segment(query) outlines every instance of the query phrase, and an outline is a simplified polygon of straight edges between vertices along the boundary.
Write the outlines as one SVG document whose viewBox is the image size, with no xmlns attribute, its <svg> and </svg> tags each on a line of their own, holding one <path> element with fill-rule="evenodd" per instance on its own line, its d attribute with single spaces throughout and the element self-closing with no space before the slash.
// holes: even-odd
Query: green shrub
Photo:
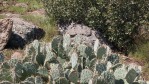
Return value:
<svg viewBox="0 0 149 84">
<path fill-rule="evenodd" d="M 46 9 L 46 10 L 50 17 L 51 16 L 58 22 L 62 23 L 67 22 L 72 22 L 82 23 L 98 30 L 102 33 L 104 37 L 106 37 L 108 41 L 112 43 L 116 48 L 122 51 L 126 51 L 131 48 L 134 44 L 134 37 L 137 33 L 138 32 L 137 29 L 142 23 L 143 22 L 148 22 L 148 19 L 149 1 L 145 0 L 42 0 Z"/>
</svg>

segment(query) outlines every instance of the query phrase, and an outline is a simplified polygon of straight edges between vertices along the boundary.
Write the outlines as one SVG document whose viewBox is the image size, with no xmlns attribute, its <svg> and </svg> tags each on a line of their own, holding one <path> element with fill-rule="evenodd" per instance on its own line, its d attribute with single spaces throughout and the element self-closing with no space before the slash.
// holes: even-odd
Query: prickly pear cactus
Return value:
<svg viewBox="0 0 149 84">
<path fill-rule="evenodd" d="M 67 61 L 63 64 L 63 69 L 71 69 L 72 67 L 71 62 Z"/>
<path fill-rule="evenodd" d="M 98 79 L 97 84 L 115 84 L 115 78 L 113 74 L 107 71 L 104 71 L 100 76 Z"/>
<path fill-rule="evenodd" d="M 64 72 L 64 77 L 68 79 L 68 76 L 70 72 L 70 69 L 65 69 Z"/>
<path fill-rule="evenodd" d="M 102 63 L 97 64 L 95 66 L 95 70 L 98 71 L 99 75 L 100 74 L 104 71 L 106 71 L 106 64 Z"/>
<path fill-rule="evenodd" d="M 88 69 L 84 69 L 83 71 L 82 69 L 80 82 L 81 84 L 88 83 L 89 81 L 93 76 L 93 72 L 92 71 Z"/>
<path fill-rule="evenodd" d="M 65 50 L 66 51 L 67 51 L 71 44 L 71 39 L 69 34 L 64 34 L 63 37 L 63 46 Z"/>
<path fill-rule="evenodd" d="M 62 40 L 63 42 L 63 37 L 62 36 L 58 36 L 54 38 L 53 39 L 51 45 L 53 52 L 55 52 L 57 56 L 62 57 L 60 58 L 65 58 L 65 56 Z"/>
<path fill-rule="evenodd" d="M 75 52 L 73 52 L 71 58 L 70 59 L 71 65 L 72 63 L 72 68 L 75 68 L 76 64 L 77 66 L 78 58 L 78 54 Z"/>
<path fill-rule="evenodd" d="M 98 49 L 100 46 L 101 45 L 98 39 L 96 39 L 94 43 L 94 53 L 97 57 L 97 53 Z"/>
<path fill-rule="evenodd" d="M 42 54 L 44 53 L 37 53 L 39 54 L 35 56 L 34 63 L 35 63 L 39 65 L 44 65 L 44 61 L 46 57 L 44 57 L 46 56 Z"/>
<path fill-rule="evenodd" d="M 120 80 L 121 79 L 125 79 L 126 75 L 128 72 L 125 66 L 124 65 L 120 68 L 116 69 L 114 73 L 115 79 Z"/>
<path fill-rule="evenodd" d="M 98 84 L 97 82 L 98 78 L 98 75 L 95 75 L 90 79 L 88 84 Z"/>
<path fill-rule="evenodd" d="M 0 72 L 0 81 L 2 81 L 6 80 L 10 82 L 14 81 L 13 80 L 11 75 L 11 71 L 2 69 Z"/>
<path fill-rule="evenodd" d="M 80 56 L 85 57 L 86 57 L 86 55 L 85 51 L 87 47 L 86 45 L 82 44 L 80 44 L 77 48 L 77 49 L 80 54 Z"/>
<path fill-rule="evenodd" d="M 45 51 L 41 52 L 40 53 L 41 49 L 40 50 L 41 46 L 41 45 L 38 40 L 35 40 L 35 41 L 28 46 L 27 45 L 26 53 L 27 53 L 24 59 L 23 58 L 23 62 L 30 62 L 28 61 L 41 65 L 45 64 L 44 63 L 45 57 L 44 53 L 45 55 Z"/>
<path fill-rule="evenodd" d="M 92 48 L 93 47 L 88 46 L 87 48 L 86 46 L 85 52 L 88 59 L 91 60 L 94 58 L 95 58 L 95 56 L 93 52 L 94 52 Z"/>
<path fill-rule="evenodd" d="M 61 77 L 56 80 L 56 84 L 69 84 L 69 82 L 65 77 Z"/>
<path fill-rule="evenodd" d="M 97 59 L 95 58 L 91 60 L 89 64 L 89 68 L 91 69 L 94 69 L 96 65 Z"/>
<path fill-rule="evenodd" d="M 135 79 L 138 75 L 136 71 L 134 69 L 130 69 L 132 70 L 129 70 L 125 78 L 129 84 L 132 84 Z"/>
<path fill-rule="evenodd" d="M 95 57 L 92 47 L 84 45 L 85 44 L 80 44 L 77 48 L 77 49 L 80 54 L 80 56 L 87 58 L 90 60 L 94 58 Z"/>
<path fill-rule="evenodd" d="M 100 47 L 97 51 L 97 57 L 98 59 L 102 59 L 104 55 L 105 57 L 107 50 L 106 48 L 102 46 L 103 47 Z"/>
<path fill-rule="evenodd" d="M 23 62 L 30 62 L 34 61 L 36 52 L 35 51 L 34 47 L 33 47 L 31 43 L 30 45 L 26 46 L 25 53 L 25 55 L 23 59 Z"/>
<path fill-rule="evenodd" d="M 12 78 L 14 82 L 19 82 L 20 79 L 23 79 L 23 75 L 25 74 L 24 71 L 24 69 L 21 63 L 17 63 L 15 67 L 11 70 Z"/>
<path fill-rule="evenodd" d="M 109 61 L 108 60 L 106 67 L 107 70 L 110 70 L 112 66 L 112 63 Z"/>
<path fill-rule="evenodd" d="M 52 47 L 51 43 L 46 43 L 45 48 L 47 54 L 48 51 L 52 51 Z"/>
<path fill-rule="evenodd" d="M 43 80 L 40 76 L 36 76 L 35 79 L 35 84 L 43 84 Z"/>
<path fill-rule="evenodd" d="M 76 35 L 74 38 L 74 42 L 75 44 L 73 45 L 78 45 L 82 43 L 82 35 Z"/>
<path fill-rule="evenodd" d="M 51 52 L 53 51 L 48 51 L 46 55 L 45 62 L 44 60 L 44 65 L 45 67 L 47 62 L 51 63 L 55 61 L 56 60 L 56 56 L 55 53 Z"/>
<path fill-rule="evenodd" d="M 10 59 L 8 62 L 9 66 L 11 67 L 15 67 L 17 63 L 21 62 L 20 61 L 16 59 Z"/>
<path fill-rule="evenodd" d="M 121 68 L 123 65 L 120 63 L 113 65 L 110 69 L 114 71 L 118 68 Z"/>
<path fill-rule="evenodd" d="M 51 70 L 50 68 L 50 74 L 53 80 L 59 79 L 58 78 L 63 76 L 64 75 L 63 72 L 62 66 L 59 64 L 53 64 L 55 63 L 51 64 L 50 65 Z"/>
<path fill-rule="evenodd" d="M 2 69 L 10 69 L 11 66 L 10 66 L 8 62 L 3 62 L 0 67 Z"/>
<path fill-rule="evenodd" d="M 61 63 L 63 65 L 65 63 L 66 59 L 62 59 L 61 57 L 57 57 L 56 60 L 59 62 L 57 63 Z"/>
<path fill-rule="evenodd" d="M 107 57 L 108 62 L 109 60 L 112 64 L 116 64 L 119 63 L 119 56 L 117 54 L 113 54 Z"/>
<path fill-rule="evenodd" d="M 42 64 L 42 61 L 38 59 L 44 59 L 41 57 L 40 48 L 40 44 L 38 40 L 35 40 L 32 44 L 34 52 L 34 55 L 36 56 L 32 57 L 34 62 L 37 63 Z"/>
<path fill-rule="evenodd" d="M 36 55 L 38 55 L 40 52 L 40 44 L 38 40 L 35 40 L 32 44 L 32 45 L 35 50 Z"/>
<path fill-rule="evenodd" d="M 55 37 L 54 37 L 51 43 L 52 50 L 57 53 L 58 51 L 59 45 L 62 45 L 59 43 L 61 43 L 63 38 L 61 37 L 63 36 L 57 36 Z"/>
<path fill-rule="evenodd" d="M 17 83 L 22 84 L 53 84 L 132 84 L 136 83 L 143 84 L 140 79 L 137 79 L 141 73 L 141 69 L 136 69 L 137 67 L 130 65 L 125 66 L 125 65 L 120 63 L 119 58 L 120 57 L 116 54 L 111 53 L 111 51 L 110 47 L 109 47 L 104 44 L 100 44 L 98 38 L 95 42 L 94 46 L 89 46 L 84 42 L 82 41 L 84 40 L 82 35 L 76 35 L 73 40 L 73 38 L 70 38 L 70 35 L 66 34 L 64 36 L 60 36 L 54 37 L 51 43 L 42 43 L 37 40 L 36 40 L 28 46 L 26 48 L 24 59 L 21 60 L 13 59 L 6 61 L 1 58 L 4 58 L 0 56 L 0 80 L 2 84 L 8 84 L 4 82 L 4 80 L 6 80 L 10 82 L 10 83 L 17 84 Z"/>
<path fill-rule="evenodd" d="M 71 82 L 76 83 L 78 82 L 79 76 L 78 72 L 73 70 L 70 70 L 68 77 L 68 78 Z"/>
<path fill-rule="evenodd" d="M 24 80 L 30 83 L 33 84 L 34 84 L 35 80 L 35 78 L 33 77 L 29 77 Z"/>
<path fill-rule="evenodd" d="M 48 68 L 43 67 L 39 67 L 37 73 L 38 74 L 43 77 L 48 77 L 49 73 L 50 72 L 46 69 Z"/>
<path fill-rule="evenodd" d="M 29 76 L 33 75 L 31 74 L 36 74 L 37 72 L 38 66 L 36 64 L 29 62 L 25 62 L 23 65 L 23 66 L 25 73 L 24 75 Z"/>
</svg>

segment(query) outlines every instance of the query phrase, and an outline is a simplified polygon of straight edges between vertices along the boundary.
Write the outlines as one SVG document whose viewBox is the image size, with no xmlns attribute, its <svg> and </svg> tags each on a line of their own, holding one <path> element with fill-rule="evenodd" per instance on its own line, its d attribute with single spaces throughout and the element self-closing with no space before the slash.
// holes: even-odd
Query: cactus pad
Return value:
<svg viewBox="0 0 149 84">
<path fill-rule="evenodd" d="M 23 65 L 23 66 L 25 73 L 24 75 L 30 76 L 30 75 L 38 73 L 37 72 L 37 68 L 38 68 L 36 64 L 29 62 L 25 62 Z"/>
<path fill-rule="evenodd" d="M 71 44 L 71 39 L 69 34 L 64 34 L 63 37 L 63 46 L 66 52 L 68 49 L 68 48 Z"/>
<path fill-rule="evenodd" d="M 98 80 L 97 84 L 115 84 L 115 78 L 113 74 L 107 71 L 104 71 L 100 76 Z"/>
<path fill-rule="evenodd" d="M 92 71 L 88 69 L 84 69 L 83 71 L 82 69 L 81 76 L 80 83 L 88 83 L 89 81 L 93 76 L 93 72 Z"/>
<path fill-rule="evenodd" d="M 44 77 L 48 77 L 49 73 L 47 69 L 44 67 L 39 67 L 38 71 L 37 72 L 40 76 Z"/>
<path fill-rule="evenodd" d="M 132 70 L 129 70 L 125 78 L 129 84 L 132 84 L 134 80 L 138 75 L 136 71 L 134 69 L 130 69 Z"/>
<path fill-rule="evenodd" d="M 100 75 L 103 71 L 106 71 L 106 64 L 102 63 L 98 63 L 100 64 L 96 64 L 95 66 L 96 72 L 97 70 Z"/>
<path fill-rule="evenodd" d="M 126 75 L 128 72 L 124 66 L 121 68 L 116 69 L 114 73 L 115 79 L 120 80 L 121 79 L 125 79 Z"/>
<path fill-rule="evenodd" d="M 68 78 L 71 82 L 76 83 L 77 83 L 78 79 L 79 79 L 79 75 L 77 71 L 71 70 L 68 76 Z"/>
<path fill-rule="evenodd" d="M 60 77 L 60 78 L 56 80 L 56 84 L 69 84 L 69 81 L 64 77 Z"/>
<path fill-rule="evenodd" d="M 75 68 L 76 64 L 77 66 L 78 56 L 76 52 L 73 52 L 71 56 L 70 61 L 72 65 L 72 68 Z"/>
<path fill-rule="evenodd" d="M 40 76 L 36 76 L 35 79 L 35 84 L 43 84 L 43 80 Z"/>
<path fill-rule="evenodd" d="M 51 67 L 50 72 L 50 74 L 53 80 L 59 79 L 58 78 L 63 76 L 63 70 L 61 65 L 59 64 L 50 64 L 50 69 Z"/>
<path fill-rule="evenodd" d="M 117 54 L 113 54 L 107 57 L 108 62 L 109 60 L 112 64 L 116 64 L 119 63 L 119 56 Z"/>
<path fill-rule="evenodd" d="M 48 51 L 46 55 L 46 56 L 44 63 L 44 67 L 48 61 L 50 63 L 55 61 L 56 60 L 56 56 L 52 51 Z"/>
<path fill-rule="evenodd" d="M 104 56 L 105 56 L 107 51 L 105 47 L 100 47 L 97 51 L 97 57 L 98 59 L 102 59 L 103 57 Z"/>
</svg>

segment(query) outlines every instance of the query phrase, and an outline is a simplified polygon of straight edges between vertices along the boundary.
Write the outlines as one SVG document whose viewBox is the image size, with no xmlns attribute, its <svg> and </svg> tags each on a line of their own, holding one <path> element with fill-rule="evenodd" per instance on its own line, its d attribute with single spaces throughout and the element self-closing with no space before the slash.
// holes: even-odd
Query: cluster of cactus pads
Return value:
<svg viewBox="0 0 149 84">
<path fill-rule="evenodd" d="M 1 58 L 0 56 L 0 78 L 1 84 L 13 84 L 11 83 L 20 84 L 148 84 L 143 80 L 141 80 L 141 71 L 136 67 L 132 67 L 128 65 L 122 64 L 120 63 L 118 54 L 112 53 L 109 47 L 102 45 L 104 44 L 99 44 L 98 40 L 95 41 L 94 46 L 90 46 L 84 43 L 82 37 L 81 39 L 81 35 L 76 35 L 72 40 L 70 36 L 71 35 L 66 34 L 62 36 L 58 36 L 54 37 L 51 43 L 42 43 L 37 40 L 36 40 L 28 46 L 26 47 L 25 54 L 24 58 L 20 60 L 16 59 L 12 59 L 8 61 L 4 61 L 2 56 Z"/>
</svg>

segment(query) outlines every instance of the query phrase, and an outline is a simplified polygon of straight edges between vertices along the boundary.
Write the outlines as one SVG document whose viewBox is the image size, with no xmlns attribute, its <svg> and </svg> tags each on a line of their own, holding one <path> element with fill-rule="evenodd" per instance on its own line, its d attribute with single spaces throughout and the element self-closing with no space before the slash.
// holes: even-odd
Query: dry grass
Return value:
<svg viewBox="0 0 149 84">
<path fill-rule="evenodd" d="M 0 19 L 3 19 L 7 16 L 4 15 L 0 15 Z"/>
<path fill-rule="evenodd" d="M 149 42 L 148 42 L 146 43 L 145 43 L 137 47 L 135 51 L 130 53 L 129 56 L 134 58 L 136 60 L 143 63 L 144 67 L 143 65 L 143 74 L 145 79 L 149 80 Z"/>
<path fill-rule="evenodd" d="M 54 21 L 50 18 L 47 16 L 41 16 L 35 15 L 37 16 L 31 15 L 24 15 L 21 17 L 27 21 L 31 22 L 36 25 L 43 29 L 45 32 L 46 33 L 44 38 L 42 40 L 47 42 L 51 41 L 51 40 L 54 36 L 58 34 L 56 25 Z"/>
<path fill-rule="evenodd" d="M 43 7 L 42 3 L 38 0 L 11 0 L 13 1 L 10 0 L 6 1 L 8 0 L 3 0 L 1 1 L 6 3 L 2 5 L 0 3 L 0 12 L 8 12 L 20 14 L 25 14 L 26 12 L 30 12 L 38 9 L 43 8 Z M 27 9 L 26 7 L 15 6 L 16 3 L 24 3 L 27 5 Z"/>
</svg>

